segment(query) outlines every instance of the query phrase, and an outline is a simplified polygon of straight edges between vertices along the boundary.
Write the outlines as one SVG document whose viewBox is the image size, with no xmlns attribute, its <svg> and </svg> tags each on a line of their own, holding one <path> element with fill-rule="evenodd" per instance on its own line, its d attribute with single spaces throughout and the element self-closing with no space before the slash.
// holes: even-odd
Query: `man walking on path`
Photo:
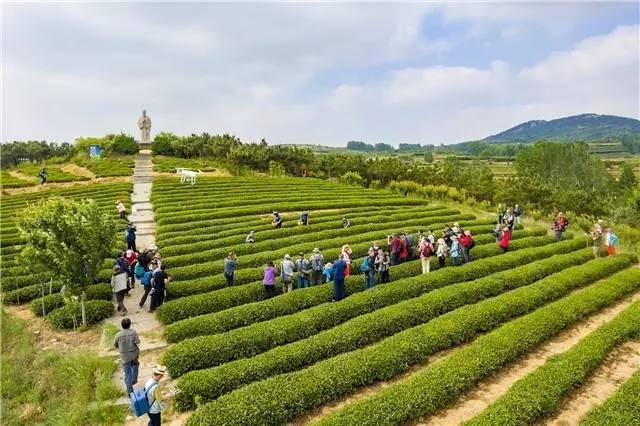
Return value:
<svg viewBox="0 0 640 426">
<path fill-rule="evenodd" d="M 283 288 L 283 293 L 291 292 L 293 288 L 293 274 L 295 270 L 295 266 L 291 259 L 290 255 L 286 254 L 280 268 L 281 277 L 281 281 Z"/>
<path fill-rule="evenodd" d="M 229 252 L 228 256 L 224 261 L 224 275 L 226 279 L 226 286 L 229 287 L 233 286 L 234 282 L 234 274 L 238 266 L 238 262 L 236 256 L 234 252 Z"/>
<path fill-rule="evenodd" d="M 148 270 L 143 273 L 141 279 L 141 283 L 144 289 L 144 293 L 139 302 L 139 310 L 143 308 L 146 302 L 148 296 L 151 291 L 152 287 L 151 279 L 152 279 L 153 270 Z M 156 264 L 152 262 L 152 266 Z"/>
<path fill-rule="evenodd" d="M 334 301 L 339 301 L 343 299 L 345 295 L 345 282 L 344 284 L 345 276 L 345 271 L 347 267 L 347 264 L 342 254 L 339 254 L 339 260 L 333 265 L 334 275 Z"/>
<path fill-rule="evenodd" d="M 165 270 L 167 265 L 163 264 L 159 267 L 161 268 L 153 274 L 152 293 L 150 311 L 148 311 L 152 313 L 158 307 L 162 305 L 164 301 L 165 295 L 166 284 L 171 281 L 171 277 L 169 277 Z"/>
<path fill-rule="evenodd" d="M 125 229 L 125 240 L 127 245 L 127 249 L 134 250 L 132 251 L 137 251 L 136 246 L 136 226 L 130 222 L 128 222 Z"/>
<path fill-rule="evenodd" d="M 126 315 L 128 312 L 124 304 L 124 298 L 128 288 L 127 286 L 128 276 L 126 272 L 121 270 L 121 268 L 118 264 L 113 267 L 113 274 L 111 280 L 112 291 L 115 295 L 117 303 L 117 311 L 121 312 L 122 316 Z"/>
<path fill-rule="evenodd" d="M 297 282 L 296 289 L 309 288 L 309 280 L 311 273 L 311 269 L 310 262 L 304 258 L 304 252 L 300 252 L 298 258 L 295 263 L 295 266 L 298 274 L 297 278 Z"/>
<path fill-rule="evenodd" d="M 311 284 L 313 286 L 322 284 L 323 280 L 324 257 L 320 252 L 319 248 L 313 248 L 313 254 L 311 258 L 311 265 L 312 269 Z"/>
<path fill-rule="evenodd" d="M 152 371 L 153 375 L 144 385 L 144 390 L 148 397 L 149 406 L 149 410 L 148 414 L 150 421 L 148 422 L 148 426 L 161 426 L 161 413 L 165 407 L 165 405 L 161 397 L 161 393 L 159 387 L 159 383 L 166 374 L 166 366 L 155 366 Z"/>
<path fill-rule="evenodd" d="M 136 331 L 131 328 L 131 320 L 125 317 L 121 322 L 122 330 L 115 335 L 113 343 L 114 347 L 120 351 L 120 359 L 124 374 L 124 380 L 128 395 L 134 391 L 133 386 L 138 382 L 139 356 L 139 348 L 140 340 Z"/>
</svg>

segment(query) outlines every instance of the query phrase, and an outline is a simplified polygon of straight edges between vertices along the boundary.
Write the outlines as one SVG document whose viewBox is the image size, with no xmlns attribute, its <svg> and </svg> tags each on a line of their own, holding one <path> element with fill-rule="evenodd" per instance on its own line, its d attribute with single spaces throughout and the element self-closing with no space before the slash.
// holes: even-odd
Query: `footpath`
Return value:
<svg viewBox="0 0 640 426">
<path fill-rule="evenodd" d="M 144 307 L 139 309 L 138 304 L 144 292 L 142 287 L 138 282 L 135 288 L 130 291 L 130 296 L 125 299 L 124 303 L 130 313 L 126 316 L 132 320 L 132 328 L 138 332 L 141 341 L 138 386 L 146 381 L 151 375 L 153 366 L 157 364 L 162 351 L 167 345 L 162 336 L 164 328 L 152 313 L 148 312 L 150 302 L 149 297 Z M 153 167 L 150 150 L 142 148 L 135 161 L 135 167 L 133 177 L 133 191 L 131 197 L 132 204 L 131 213 L 128 217 L 129 221 L 135 224 L 137 229 L 136 238 L 136 245 L 139 252 L 155 242 L 155 231 L 156 227 L 151 199 L 153 175 Z M 118 356 L 117 352 L 112 346 L 110 339 L 103 339 L 99 355 L 106 356 Z M 126 393 L 123 371 L 119 364 L 112 381 Z M 114 316 L 106 320 L 120 330 L 122 317 L 117 311 Z M 129 397 L 121 397 L 116 404 L 129 405 Z"/>
</svg>

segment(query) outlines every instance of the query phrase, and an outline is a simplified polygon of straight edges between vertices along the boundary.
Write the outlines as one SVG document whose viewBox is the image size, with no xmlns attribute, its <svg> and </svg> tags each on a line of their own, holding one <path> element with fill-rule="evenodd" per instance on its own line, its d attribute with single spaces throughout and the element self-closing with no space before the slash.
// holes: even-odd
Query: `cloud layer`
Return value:
<svg viewBox="0 0 640 426">
<path fill-rule="evenodd" d="M 433 4 L 389 5 L 298 4 L 284 5 L 176 4 L 72 4 L 63 5 L 13 4 L 4 6 L 3 45 L 3 140 L 32 139 L 70 141 L 79 136 L 122 131 L 136 133 L 135 120 L 145 107 L 154 121 L 153 131 L 168 130 L 181 134 L 201 131 L 233 133 L 248 141 L 266 138 L 272 143 L 318 143 L 340 145 L 352 139 L 380 142 L 449 143 L 483 137 L 524 121 L 590 112 L 639 117 L 639 19 L 611 6 L 504 5 L 498 11 L 483 4 L 444 6 Z M 586 24 L 597 18 L 598 26 Z"/>
</svg>

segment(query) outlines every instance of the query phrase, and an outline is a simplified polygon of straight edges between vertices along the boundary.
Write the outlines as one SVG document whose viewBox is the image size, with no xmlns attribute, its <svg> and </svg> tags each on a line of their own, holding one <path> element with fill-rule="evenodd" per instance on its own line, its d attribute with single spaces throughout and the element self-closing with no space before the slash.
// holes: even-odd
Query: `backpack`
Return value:
<svg viewBox="0 0 640 426">
<path fill-rule="evenodd" d="M 125 237 L 126 241 L 130 241 L 131 240 L 133 236 L 132 235 L 131 229 L 128 227 L 126 228 L 125 229 Z"/>
<path fill-rule="evenodd" d="M 148 391 L 144 388 L 138 389 L 130 393 L 131 404 L 131 408 L 134 414 L 138 417 L 148 413 L 151 405 L 148 399 L 148 392 L 155 388 L 158 385 L 153 385 Z"/>
<path fill-rule="evenodd" d="M 134 273 L 136 277 L 136 278 L 140 279 L 144 275 L 145 271 L 143 267 L 140 263 L 137 263 L 134 269 Z"/>
<path fill-rule="evenodd" d="M 369 257 L 365 257 L 360 267 L 361 272 L 365 273 L 370 271 L 369 261 Z"/>
<path fill-rule="evenodd" d="M 422 249 L 420 251 L 421 256 L 426 257 L 431 257 L 433 254 L 433 250 L 434 252 L 432 245 L 429 243 L 422 245 Z"/>
</svg>

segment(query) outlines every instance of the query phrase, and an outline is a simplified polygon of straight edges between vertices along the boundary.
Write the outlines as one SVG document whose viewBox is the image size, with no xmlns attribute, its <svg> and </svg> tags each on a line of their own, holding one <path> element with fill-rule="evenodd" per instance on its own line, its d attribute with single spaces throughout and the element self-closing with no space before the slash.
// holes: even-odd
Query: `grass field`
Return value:
<svg viewBox="0 0 640 426">
<path fill-rule="evenodd" d="M 156 316 L 167 325 L 165 336 L 170 344 L 163 357 L 180 392 L 175 396 L 174 409 L 195 411 L 188 424 L 281 424 L 285 423 L 368 424 L 400 424 L 426 421 L 472 390 L 476 382 L 486 379 L 560 334 L 577 326 L 580 319 L 598 314 L 610 305 L 620 311 L 569 351 L 590 354 L 581 374 L 585 378 L 622 344 L 636 338 L 638 305 L 628 302 L 629 295 L 640 295 L 640 272 L 630 255 L 595 259 L 585 240 L 575 237 L 557 243 L 543 228 L 516 229 L 510 252 L 502 255 L 490 233 L 492 220 L 466 213 L 464 208 L 446 208 L 431 200 L 398 197 L 384 191 L 371 191 L 308 179 L 202 178 L 196 186 L 182 187 L 172 179 L 156 179 L 152 195 L 158 228 L 157 243 L 174 280 L 168 287 L 169 299 Z M 366 291 L 358 265 L 370 245 L 395 232 L 415 233 L 433 226 L 436 231 L 456 220 L 475 234 L 474 262 L 461 266 L 438 269 L 434 259 L 431 274 L 421 275 L 418 260 L 391 267 L 391 282 Z M 327 261 L 333 261 L 347 241 L 354 251 L 352 274 L 346 281 L 349 298 L 332 304 L 332 284 L 306 288 L 268 298 L 261 283 L 263 267 L 270 259 L 278 264 L 285 254 L 310 253 L 315 246 L 321 248 Z M 558 389 L 543 412 L 530 413 L 527 421 L 539 421 L 552 415 L 576 386 L 576 380 L 556 384 Z M 237 252 L 240 266 L 234 287 L 226 288 L 221 264 L 229 249 Z M 465 419 L 483 425 L 503 403 L 497 397 Z M 279 210 L 285 218 L 282 229 L 272 229 L 270 211 Z M 297 225 L 299 211 L 310 210 L 310 226 Z M 522 377 L 536 386 L 549 380 L 536 371 L 533 378 Z M 339 224 L 343 215 L 350 216 L 353 226 L 344 230 Z M 256 232 L 254 245 L 243 241 L 250 229 Z M 427 362 L 438 353 L 444 353 L 437 362 Z M 519 390 L 515 386 L 504 398 Z M 513 337 L 527 335 L 526 341 Z"/>
<path fill-rule="evenodd" d="M 89 178 L 69 173 L 62 170 L 59 165 L 52 165 L 50 166 L 46 166 L 48 174 L 47 181 L 49 183 L 56 183 L 80 181 L 85 180 L 89 180 Z M 37 178 L 39 172 L 43 166 L 34 164 L 23 163 L 16 167 L 16 171 L 27 176 Z"/>
<path fill-rule="evenodd" d="M 109 157 L 97 159 L 81 158 L 75 158 L 73 163 L 86 168 L 96 175 L 96 177 L 108 177 L 129 176 L 133 174 L 134 160 L 134 156 L 126 156 L 122 157 Z"/>
</svg>

